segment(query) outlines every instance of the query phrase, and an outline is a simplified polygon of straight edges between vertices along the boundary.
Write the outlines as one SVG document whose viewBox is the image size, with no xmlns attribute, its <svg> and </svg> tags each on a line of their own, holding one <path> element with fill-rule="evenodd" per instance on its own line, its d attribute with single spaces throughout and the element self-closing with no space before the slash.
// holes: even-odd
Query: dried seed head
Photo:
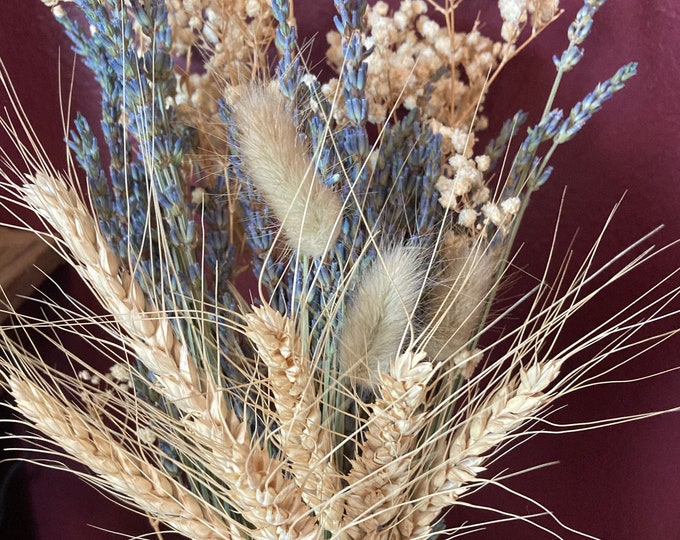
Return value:
<svg viewBox="0 0 680 540">
<path fill-rule="evenodd" d="M 292 116 L 286 109 L 283 97 L 278 90 L 267 87 L 253 86 L 245 91 L 234 104 L 234 120 L 240 133 L 239 146 L 243 162 L 253 182 L 281 224 L 284 235 L 291 246 L 306 255 L 314 257 L 322 256 L 338 235 L 342 208 L 341 197 L 317 178 L 315 167 L 305 147 L 299 142 L 298 135 Z"/>
<path fill-rule="evenodd" d="M 439 256 L 442 266 L 437 284 L 430 290 L 425 318 L 429 328 L 429 335 L 425 338 L 424 348 L 432 360 L 451 361 L 456 365 L 461 362 L 461 352 L 467 357 L 466 348 L 478 325 L 486 299 L 494 284 L 498 255 L 494 252 L 470 245 L 470 240 L 466 237 L 457 235 L 449 231 L 442 240 Z M 466 362 L 466 374 L 474 368 L 474 363 Z"/>
<path fill-rule="evenodd" d="M 339 334 L 338 355 L 340 369 L 356 386 L 366 389 L 372 388 L 378 380 L 380 372 L 388 372 L 391 363 L 407 343 L 406 334 L 413 323 L 413 317 L 423 282 L 426 276 L 423 250 L 416 247 L 398 245 L 385 251 L 361 274 L 350 305 L 345 312 L 343 327 Z"/>
</svg>

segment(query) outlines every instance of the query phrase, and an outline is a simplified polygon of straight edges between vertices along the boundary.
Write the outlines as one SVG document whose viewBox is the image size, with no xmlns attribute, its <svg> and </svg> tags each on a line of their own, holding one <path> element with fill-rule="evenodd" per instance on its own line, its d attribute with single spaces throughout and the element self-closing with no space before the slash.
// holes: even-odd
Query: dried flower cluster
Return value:
<svg viewBox="0 0 680 540">
<path fill-rule="evenodd" d="M 519 209 L 516 196 L 495 202 L 490 201 L 490 191 L 483 178 L 490 165 L 490 155 L 474 155 L 475 132 L 485 128 L 487 123 L 482 113 L 484 101 L 490 85 L 499 72 L 524 44 L 518 43 L 523 28 L 530 19 L 533 37 L 553 21 L 558 12 L 558 1 L 501 0 L 498 7 L 503 20 L 502 41 L 495 41 L 483 35 L 477 26 L 467 32 L 455 32 L 453 26 L 453 6 L 438 7 L 446 23 L 444 27 L 428 16 L 428 3 L 424 0 L 404 0 L 395 12 L 390 15 L 388 5 L 382 0 L 366 10 L 366 46 L 374 49 L 365 61 L 366 71 L 362 76 L 369 111 L 368 122 L 383 125 L 402 107 L 407 110 L 417 109 L 421 118 L 429 123 L 435 134 L 441 135 L 443 158 L 442 173 L 436 184 L 442 206 L 458 214 L 458 223 L 474 235 L 488 222 L 499 228 L 507 225 Z M 339 72 L 345 64 L 345 53 L 340 32 L 328 33 L 328 60 Z M 340 96 L 338 79 L 333 79 L 321 87 L 325 98 L 337 101 Z M 341 121 L 344 114 L 343 107 L 334 107 L 335 119 Z"/>
<path fill-rule="evenodd" d="M 626 65 L 565 114 L 548 100 L 544 115 L 520 137 L 526 115 L 518 113 L 483 151 L 476 148 L 476 133 L 487 124 L 480 114 L 489 82 L 527 42 L 557 16 L 556 0 L 501 0 L 498 5 L 503 25 L 498 41 L 482 35 L 478 24 L 466 32 L 453 27 L 455 4 L 404 0 L 393 13 L 383 1 L 370 7 L 360 0 L 336 0 L 335 31 L 329 34 L 328 60 L 338 75 L 323 86 L 303 61 L 289 0 L 73 0 L 66 10 L 55 0 L 46 0 L 101 87 L 101 142 L 82 116 L 75 117 L 69 139 L 70 154 L 86 176 L 90 204 L 81 195 L 76 168 L 53 170 L 3 73 L 2 83 L 16 107 L 2 122 L 29 170 L 6 163 L 1 172 L 2 206 L 18 202 L 40 218 L 60 251 L 94 294 L 105 315 L 93 321 L 87 311 L 45 324 L 56 332 L 67 331 L 96 346 L 113 365 L 108 373 L 98 373 L 64 346 L 75 373 L 57 374 L 36 352 L 13 341 L 9 327 L 1 330 L 0 378 L 26 424 L 63 451 L 89 468 L 92 482 L 190 538 L 321 539 L 423 539 L 441 532 L 440 512 L 486 482 L 485 467 L 562 393 L 575 388 L 592 367 L 589 363 L 560 379 L 560 367 L 582 348 L 615 335 L 592 362 L 626 349 L 632 320 L 654 318 L 665 305 L 665 297 L 612 318 L 606 330 L 561 348 L 555 342 L 566 321 L 596 293 L 582 294 L 594 277 L 587 264 L 570 284 L 559 269 L 554 287 L 549 282 L 550 264 L 519 326 L 487 344 L 497 289 L 508 268 L 514 237 L 530 197 L 550 176 L 549 158 L 635 73 L 635 64 Z M 555 62 L 557 81 L 581 59 L 580 47 L 602 2 L 586 0 L 570 30 L 568 48 Z M 235 285 L 236 265 L 245 264 L 258 279 L 257 299 L 247 301 Z M 499 186 L 489 185 L 499 159 L 505 154 L 514 156 Z M 16 314 L 15 330 L 43 331 Z M 652 255 L 645 254 L 615 273 L 620 278 Z"/>
<path fill-rule="evenodd" d="M 200 125 L 200 144 L 205 148 L 212 146 L 223 151 L 223 137 L 219 128 L 219 99 L 224 96 L 226 86 L 237 86 L 261 76 L 268 65 L 267 50 L 275 37 L 275 28 L 270 2 L 266 0 L 167 0 L 168 25 L 172 34 L 172 52 L 184 61 L 183 70 L 176 73 L 177 87 L 174 99 L 180 119 L 189 126 Z"/>
<path fill-rule="evenodd" d="M 408 110 L 419 108 L 424 117 L 435 119 L 448 126 L 454 127 L 472 120 L 476 105 L 485 91 L 487 77 L 499 64 L 503 55 L 508 54 L 509 47 L 485 37 L 476 29 L 451 35 L 451 30 L 441 26 L 427 15 L 427 3 L 423 0 L 406 0 L 392 15 L 386 2 L 379 2 L 366 10 L 366 46 L 376 48 L 367 59 L 366 96 L 369 101 L 369 122 L 384 124 L 394 113 L 395 108 L 403 105 Z M 328 56 L 330 63 L 340 72 L 344 62 L 341 34 L 333 32 L 328 35 L 330 45 Z M 335 78 L 323 88 L 325 96 L 332 99 L 339 82 Z M 467 83 L 462 80 L 459 70 L 463 70 Z M 335 115 L 343 115 L 342 108 L 338 107 Z M 457 110 L 450 110 L 454 102 Z"/>
</svg>

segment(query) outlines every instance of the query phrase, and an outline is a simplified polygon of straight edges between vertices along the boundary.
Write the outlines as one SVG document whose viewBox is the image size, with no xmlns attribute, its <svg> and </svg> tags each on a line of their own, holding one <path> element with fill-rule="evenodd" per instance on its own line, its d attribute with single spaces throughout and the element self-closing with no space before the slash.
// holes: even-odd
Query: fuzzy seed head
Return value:
<svg viewBox="0 0 680 540">
<path fill-rule="evenodd" d="M 293 118 L 286 109 L 284 99 L 278 90 L 267 87 L 252 86 L 244 92 L 234 105 L 234 120 L 240 133 L 239 146 L 243 162 L 253 182 L 281 224 L 284 235 L 290 246 L 308 256 L 321 257 L 338 236 L 342 203 L 338 195 L 317 177 L 314 165 L 304 145 L 300 142 Z"/>
<path fill-rule="evenodd" d="M 359 282 L 354 292 L 351 303 L 345 313 L 344 324 L 339 336 L 339 366 L 343 374 L 359 387 L 370 388 L 378 381 L 381 372 L 389 373 L 391 363 L 408 343 L 407 333 L 413 321 L 413 316 L 425 274 L 424 264 L 425 254 L 421 248 L 398 245 L 383 252 L 358 278 Z"/>
<path fill-rule="evenodd" d="M 467 350 L 467 346 L 477 327 L 484 307 L 485 300 L 494 284 L 494 279 L 497 263 L 497 254 L 490 251 L 485 252 L 470 245 L 469 239 L 449 231 L 443 237 L 439 254 L 442 269 L 437 283 L 430 292 L 425 316 L 431 332 L 423 347 L 432 360 L 452 361 L 455 366 L 464 365 L 463 373 L 469 376 L 477 362 L 467 360 L 475 357 L 474 353 Z"/>
</svg>

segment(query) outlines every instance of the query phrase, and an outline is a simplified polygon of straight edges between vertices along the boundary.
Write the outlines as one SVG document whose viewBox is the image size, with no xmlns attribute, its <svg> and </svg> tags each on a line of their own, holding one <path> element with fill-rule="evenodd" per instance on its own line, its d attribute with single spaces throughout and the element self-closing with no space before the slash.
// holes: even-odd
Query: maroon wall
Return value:
<svg viewBox="0 0 680 540">
<path fill-rule="evenodd" d="M 653 239 L 659 246 L 680 237 L 680 100 L 676 97 L 680 76 L 680 5 L 673 1 L 618 0 L 607 3 L 598 15 L 593 34 L 586 43 L 586 58 L 565 80 L 557 104 L 566 108 L 626 61 L 639 61 L 639 75 L 597 115 L 575 140 L 562 147 L 553 160 L 556 170 L 549 183 L 535 197 L 522 228 L 523 247 L 518 260 L 518 286 L 531 286 L 531 275 L 539 275 L 550 243 L 556 213 L 565 192 L 560 245 L 563 250 L 578 230 L 574 250 L 581 257 L 596 237 L 608 212 L 625 192 L 624 200 L 604 241 L 598 261 L 607 261 L 617 250 L 663 222 L 667 227 Z M 497 474 L 555 461 L 560 463 L 504 482 L 511 488 L 540 501 L 566 525 L 599 537 L 626 540 L 680 538 L 680 416 L 671 414 L 592 432 L 533 438 L 494 465 L 492 472 Z M 66 88 L 73 58 L 58 26 L 38 0 L 5 0 L 0 11 L 0 52 L 28 112 L 51 155 L 63 161 L 57 73 L 61 46 L 62 86 Z M 25 470 L 36 540 L 116 538 L 91 526 L 139 535 L 144 525 L 68 475 L 30 467 Z M 554 75 L 551 57 L 565 46 L 566 27 L 580 5 L 580 0 L 563 1 L 567 13 L 510 65 L 491 90 L 486 110 L 494 128 L 519 107 L 532 112 L 536 120 Z M 670 373 L 658 378 L 582 391 L 557 404 L 553 420 L 563 423 L 588 421 L 674 407 L 680 405 L 680 374 Z M 614 308 L 636 298 L 636 293 L 680 266 L 678 249 L 661 257 L 585 310 L 565 332 L 564 341 L 584 333 Z M 678 366 L 678 338 L 667 342 L 615 375 L 617 379 L 635 378 Z M 297 14 L 303 36 L 318 34 L 316 50 L 321 50 L 332 11 L 332 2 L 298 2 Z M 469 503 L 521 514 L 539 513 L 541 509 L 500 489 L 489 488 L 469 498 Z M 552 536 L 525 523 L 495 525 L 472 536 L 481 539 L 510 538 L 544 539 Z M 97 99 L 83 67 L 77 67 L 74 106 L 96 115 Z M 495 10 L 494 2 L 466 0 L 456 21 L 470 25 L 480 5 L 484 18 Z M 464 507 L 452 513 L 451 523 L 504 518 L 500 515 Z M 579 538 L 545 517 L 536 521 L 557 531 L 563 538 Z M 70 288 L 74 286 L 68 273 L 58 274 Z M 28 528 L 14 538 L 31 538 Z"/>
</svg>

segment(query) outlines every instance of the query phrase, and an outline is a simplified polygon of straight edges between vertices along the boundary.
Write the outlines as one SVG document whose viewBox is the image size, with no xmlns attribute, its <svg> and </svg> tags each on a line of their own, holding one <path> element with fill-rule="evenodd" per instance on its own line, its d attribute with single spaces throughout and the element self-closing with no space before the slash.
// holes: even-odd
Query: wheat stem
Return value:
<svg viewBox="0 0 680 540">
<path fill-rule="evenodd" d="M 172 479 L 160 469 L 149 464 L 148 460 L 134 454 L 117 442 L 103 423 L 96 420 L 97 414 L 85 414 L 72 405 L 41 388 L 22 373 L 16 372 L 8 375 L 8 386 L 16 402 L 16 408 L 44 434 L 59 445 L 79 462 L 91 469 L 101 480 L 98 484 L 121 495 L 152 517 L 165 523 L 177 531 L 194 539 L 231 539 L 232 529 L 212 507 Z"/>
<path fill-rule="evenodd" d="M 285 466 L 252 441 L 247 423 L 238 419 L 233 411 L 228 411 L 222 391 L 205 375 L 202 380 L 185 344 L 177 338 L 167 317 L 148 303 L 141 289 L 129 272 L 121 268 L 117 258 L 101 237 L 92 217 L 82 201 L 64 182 L 39 172 L 22 188 L 26 200 L 41 217 L 60 234 L 63 243 L 71 252 L 74 266 L 98 297 L 102 304 L 128 334 L 129 342 L 139 360 L 158 377 L 155 389 L 172 402 L 182 413 L 182 423 L 206 452 L 205 463 L 216 476 L 226 481 L 234 492 L 229 500 L 255 528 L 253 538 L 268 538 L 286 533 L 292 538 L 313 536 L 317 526 L 293 481 L 284 475 Z"/>
<path fill-rule="evenodd" d="M 279 424 L 277 435 L 282 450 L 291 463 L 291 468 L 297 483 L 302 488 L 305 499 L 320 517 L 323 528 L 333 532 L 339 531 L 343 508 L 335 496 L 340 490 L 340 476 L 331 459 L 332 451 L 331 432 L 321 425 L 321 413 L 310 361 L 303 353 L 300 340 L 295 333 L 290 321 L 268 305 L 264 305 L 245 317 L 249 326 L 246 334 L 255 344 L 259 353 L 269 370 L 269 384 L 273 391 Z"/>
<path fill-rule="evenodd" d="M 393 360 L 390 371 L 381 373 L 380 382 L 381 395 L 372 406 L 366 425 L 365 440 L 359 445 L 361 450 L 358 456 L 351 461 L 351 469 L 346 478 L 348 485 L 346 498 L 346 513 L 344 522 L 349 538 L 358 539 L 366 537 L 388 539 L 399 532 L 390 526 L 406 499 L 411 478 L 411 453 L 417 450 L 416 445 L 420 433 L 427 423 L 427 412 L 423 410 L 427 395 L 428 383 L 434 371 L 433 364 L 427 361 L 425 352 L 408 351 Z M 382 533 L 375 537 L 376 530 Z"/>
<path fill-rule="evenodd" d="M 408 530 L 411 537 L 424 538 L 430 534 L 432 524 L 443 509 L 453 504 L 469 489 L 479 473 L 484 471 L 484 465 L 490 456 L 489 451 L 501 444 L 525 422 L 531 419 L 553 399 L 552 393 L 543 391 L 558 376 L 562 361 L 551 360 L 544 362 L 536 362 L 527 368 L 521 368 L 518 376 L 499 387 L 473 412 L 468 415 L 463 425 L 454 433 L 446 460 L 418 483 L 411 498 L 414 503 L 402 511 L 403 518 L 399 526 Z"/>
</svg>

